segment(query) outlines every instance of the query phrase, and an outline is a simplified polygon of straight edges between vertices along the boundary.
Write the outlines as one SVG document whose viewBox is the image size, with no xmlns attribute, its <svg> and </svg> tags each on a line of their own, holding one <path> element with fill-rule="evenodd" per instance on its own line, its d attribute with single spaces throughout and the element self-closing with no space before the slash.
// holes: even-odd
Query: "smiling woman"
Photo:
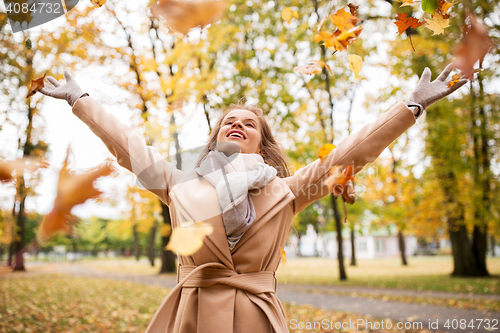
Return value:
<svg viewBox="0 0 500 333">
<path fill-rule="evenodd" d="M 384 149 L 415 123 L 417 118 L 426 107 L 450 94 L 464 84 L 466 79 L 449 88 L 446 79 L 453 68 L 449 66 L 432 83 L 430 70 L 426 68 L 409 101 L 398 103 L 377 119 L 343 140 L 322 160 L 316 160 L 290 176 L 284 153 L 276 142 L 260 108 L 246 105 L 231 105 L 218 120 L 198 161 L 195 170 L 188 172 L 178 170 L 161 156 L 154 148 L 146 146 L 144 139 L 104 110 L 95 100 L 84 94 L 69 73 L 65 72 L 67 83 L 63 85 L 50 76 L 47 80 L 55 86 L 41 89 L 43 94 L 67 100 L 76 116 L 86 123 L 93 132 L 102 139 L 119 164 L 135 174 L 142 185 L 155 194 L 170 208 L 172 228 L 190 228 L 198 222 L 210 224 L 214 231 L 204 238 L 202 247 L 191 255 L 179 255 L 178 283 L 157 310 L 147 329 L 147 333 L 196 332 L 281 333 L 288 332 L 284 310 L 276 295 L 277 283 L 275 273 L 281 260 L 281 251 L 286 243 L 294 215 L 318 199 L 330 194 L 330 188 L 326 181 L 330 168 L 350 166 L 355 173 L 376 159 Z"/>
</svg>

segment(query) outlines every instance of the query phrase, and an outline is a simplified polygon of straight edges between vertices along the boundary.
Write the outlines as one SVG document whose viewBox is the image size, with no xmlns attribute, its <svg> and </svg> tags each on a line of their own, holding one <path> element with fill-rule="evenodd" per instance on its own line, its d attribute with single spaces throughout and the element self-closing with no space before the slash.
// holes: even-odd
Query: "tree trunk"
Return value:
<svg viewBox="0 0 500 333">
<path fill-rule="evenodd" d="M 150 234 L 150 241 L 148 247 L 148 256 L 152 267 L 153 266 L 154 268 L 155 250 L 155 244 L 156 232 L 158 223 L 155 219 L 154 225 L 151 227 Z"/>
<path fill-rule="evenodd" d="M 406 253 L 405 241 L 404 236 L 402 230 L 398 230 L 398 239 L 400 254 L 401 254 L 402 264 L 403 266 L 407 266 L 408 265 L 405 251 Z"/>
<path fill-rule="evenodd" d="M 482 228 L 476 225 L 474 227 L 472 241 L 472 254 L 475 260 L 477 268 L 476 269 L 479 274 L 475 276 L 488 276 L 490 275 L 487 270 L 486 263 L 487 241 L 487 226 L 482 227 Z"/>
<path fill-rule="evenodd" d="M 137 224 L 134 224 L 132 229 L 133 233 L 134 245 L 134 253 L 137 261 L 139 261 L 140 257 L 140 250 L 138 238 L 137 228 Z"/>
<path fill-rule="evenodd" d="M 12 267 L 12 259 L 14 251 L 14 240 L 13 242 L 14 237 L 13 236 L 11 243 L 9 244 L 9 248 L 7 262 L 7 267 Z"/>
<path fill-rule="evenodd" d="M 490 236 L 491 248 L 491 256 L 494 257 L 495 257 L 495 239 L 493 235 Z"/>
<path fill-rule="evenodd" d="M 462 277 L 471 276 L 479 276 L 479 273 L 477 269 L 476 261 L 472 254 L 471 249 L 470 242 L 467 233 L 465 225 L 462 224 L 456 228 L 449 227 L 448 229 L 450 238 L 452 245 L 452 251 L 454 262 L 454 269 L 451 276 L 458 276 Z"/>
<path fill-rule="evenodd" d="M 351 230 L 351 261 L 350 265 L 352 266 L 356 266 L 355 246 L 355 240 L 354 229 L 354 225 L 352 225 Z"/>
<path fill-rule="evenodd" d="M 170 239 L 170 235 L 164 237 L 162 234 L 162 263 L 161 268 L 159 273 L 171 273 L 176 272 L 176 262 L 175 264 L 176 255 L 171 251 L 165 249 Z M 170 215 L 168 206 L 163 203 L 161 203 L 162 210 L 162 214 L 164 223 L 172 227 Z"/>
<path fill-rule="evenodd" d="M 24 257 L 23 255 L 24 251 L 25 229 L 25 214 L 24 212 L 26 196 L 25 197 L 24 180 L 22 176 L 20 182 L 19 188 L 20 194 L 20 202 L 19 211 L 17 215 L 17 233 L 16 237 L 14 241 L 15 263 L 13 269 L 15 271 L 25 271 L 24 262 Z"/>
<path fill-rule="evenodd" d="M 337 203 L 335 197 L 331 193 L 332 208 L 333 207 L 335 223 L 337 235 L 338 253 L 339 275 L 340 280 L 347 280 L 347 277 L 345 269 L 344 262 L 342 234 L 342 225 L 341 218 L 338 211 Z"/>
</svg>

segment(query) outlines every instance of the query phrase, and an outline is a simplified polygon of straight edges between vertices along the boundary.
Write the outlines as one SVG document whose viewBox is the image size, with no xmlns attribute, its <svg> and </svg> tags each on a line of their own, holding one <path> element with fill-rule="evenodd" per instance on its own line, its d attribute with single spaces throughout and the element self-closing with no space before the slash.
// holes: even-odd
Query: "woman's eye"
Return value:
<svg viewBox="0 0 500 333">
<path fill-rule="evenodd" d="M 225 126 L 226 125 L 229 125 L 233 123 L 231 122 L 226 122 Z"/>
<path fill-rule="evenodd" d="M 252 126 L 250 127 L 254 128 L 254 125 L 252 124 L 247 124 L 247 126 Z"/>
</svg>

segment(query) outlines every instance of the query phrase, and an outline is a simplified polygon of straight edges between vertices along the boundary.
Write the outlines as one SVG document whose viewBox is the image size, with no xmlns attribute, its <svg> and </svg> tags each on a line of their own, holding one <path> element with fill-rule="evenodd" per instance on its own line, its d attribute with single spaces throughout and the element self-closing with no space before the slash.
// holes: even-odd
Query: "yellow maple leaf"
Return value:
<svg viewBox="0 0 500 333">
<path fill-rule="evenodd" d="M 446 31 L 444 29 L 450 26 L 449 23 L 449 19 L 442 18 L 444 17 L 436 12 L 433 16 L 433 19 L 426 19 L 427 25 L 425 25 L 426 27 L 434 32 L 433 35 L 437 35 L 442 34 Z"/>
<path fill-rule="evenodd" d="M 356 55 L 349 55 L 348 60 L 349 58 L 349 68 L 355 75 L 355 79 L 360 79 L 361 77 L 359 74 L 362 68 L 363 62 L 362 58 Z"/>
<path fill-rule="evenodd" d="M 166 247 L 167 250 L 171 250 L 179 255 L 183 255 L 186 256 L 194 254 L 196 252 L 202 247 L 204 238 L 209 235 L 213 232 L 213 226 L 210 224 L 202 222 L 198 222 L 187 226 L 174 228 L 172 232 L 171 237 L 169 243 Z"/>
<path fill-rule="evenodd" d="M 334 148 L 336 148 L 336 146 L 332 144 L 325 144 L 319 149 L 318 154 L 318 156 L 322 163 L 324 162 L 327 157 Z"/>
<path fill-rule="evenodd" d="M 291 7 L 287 7 L 282 11 L 281 16 L 282 14 L 282 19 L 286 21 L 289 25 L 290 24 L 292 17 L 298 18 L 298 13 L 290 8 Z"/>
</svg>

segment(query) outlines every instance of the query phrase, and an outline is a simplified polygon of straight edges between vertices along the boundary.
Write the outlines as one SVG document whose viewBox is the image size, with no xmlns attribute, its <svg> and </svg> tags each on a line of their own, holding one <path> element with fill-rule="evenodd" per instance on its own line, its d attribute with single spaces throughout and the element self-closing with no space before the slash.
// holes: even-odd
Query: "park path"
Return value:
<svg viewBox="0 0 500 333">
<path fill-rule="evenodd" d="M 421 297 L 433 297 L 451 299 L 488 299 L 500 301 L 500 295 L 487 295 L 454 293 L 385 289 L 365 288 L 359 287 L 323 286 L 279 284 L 277 295 L 282 302 L 292 302 L 298 304 L 308 304 L 326 309 L 353 313 L 380 318 L 389 318 L 394 321 L 406 323 L 411 322 L 421 322 L 424 329 L 429 329 L 429 323 L 438 321 L 438 329 L 432 329 L 437 332 L 477 333 L 496 332 L 500 333 L 500 312 L 485 312 L 481 311 L 451 308 L 429 305 L 372 299 L 356 296 L 352 293 L 376 295 L 395 295 Z M 56 266 L 59 272 L 74 276 L 113 279 L 169 288 L 173 288 L 176 284 L 176 278 L 172 276 L 158 275 L 146 275 L 119 273 L 113 273 L 77 264 L 61 264 Z M 457 329 L 443 327 L 448 319 L 452 325 L 455 318 L 459 323 L 463 318 L 468 325 L 472 320 L 475 328 Z M 496 329 L 486 329 L 483 322 L 480 329 L 478 326 L 481 319 L 497 320 Z"/>
</svg>

